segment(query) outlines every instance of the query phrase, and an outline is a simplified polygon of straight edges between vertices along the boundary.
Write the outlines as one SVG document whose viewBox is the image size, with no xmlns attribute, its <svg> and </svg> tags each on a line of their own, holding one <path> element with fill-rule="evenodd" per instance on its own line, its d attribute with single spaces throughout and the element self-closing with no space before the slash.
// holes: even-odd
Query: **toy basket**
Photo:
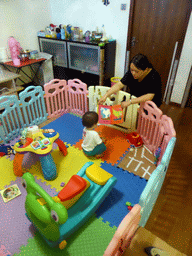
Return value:
<svg viewBox="0 0 192 256">
<path fill-rule="evenodd" d="M 120 81 L 122 79 L 119 77 L 113 77 L 109 80 L 111 80 L 111 86 L 112 86 L 116 83 Z"/>
</svg>

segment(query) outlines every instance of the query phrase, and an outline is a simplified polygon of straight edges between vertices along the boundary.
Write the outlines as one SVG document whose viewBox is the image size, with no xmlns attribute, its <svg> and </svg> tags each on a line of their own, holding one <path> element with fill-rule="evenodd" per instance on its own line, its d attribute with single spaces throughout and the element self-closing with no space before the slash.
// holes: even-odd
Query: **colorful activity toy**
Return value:
<svg viewBox="0 0 192 256">
<path fill-rule="evenodd" d="M 57 176 L 57 172 L 56 165 L 50 153 L 51 153 L 54 141 L 58 145 L 60 150 L 63 153 L 64 157 L 67 153 L 67 150 L 65 145 L 62 140 L 59 139 L 59 134 L 53 130 L 42 130 L 38 128 L 38 126 L 34 125 L 36 126 L 27 127 L 29 128 L 25 129 L 21 136 L 19 141 L 14 145 L 14 149 L 16 152 L 14 160 L 13 165 L 14 174 L 17 176 L 21 176 L 23 175 L 22 164 L 24 156 L 24 154 L 28 152 L 33 153 L 39 156 L 39 158 L 41 165 L 43 174 L 45 179 L 48 180 L 52 180 L 56 178 Z"/>
<path fill-rule="evenodd" d="M 74 174 L 64 188 L 54 197 L 49 196 L 36 182 L 32 174 L 26 172 L 23 176 L 23 184 L 26 188 L 27 192 L 25 207 L 27 217 L 35 226 L 46 241 L 51 247 L 58 245 L 60 249 L 64 249 L 66 245 L 66 239 L 88 220 L 88 218 L 92 215 L 107 196 L 116 183 L 117 179 L 112 175 L 101 168 L 92 162 L 87 162 L 75 176 Z"/>
</svg>

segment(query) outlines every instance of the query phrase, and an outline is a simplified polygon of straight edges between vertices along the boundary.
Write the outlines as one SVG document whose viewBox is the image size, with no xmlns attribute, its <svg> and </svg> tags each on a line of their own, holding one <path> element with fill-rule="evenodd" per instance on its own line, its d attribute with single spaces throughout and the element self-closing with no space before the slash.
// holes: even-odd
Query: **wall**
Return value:
<svg viewBox="0 0 192 256">
<path fill-rule="evenodd" d="M 124 73 L 124 67 L 127 37 L 128 25 L 129 10 L 130 0 L 124 1 L 122 2 L 127 5 L 126 11 L 120 11 L 121 3 L 119 0 L 111 0 L 109 5 L 105 6 L 101 0 L 75 0 L 71 1 L 67 0 L 50 0 L 51 13 L 52 19 L 52 24 L 62 24 L 66 25 L 70 24 L 73 26 L 77 26 L 83 29 L 83 33 L 84 32 L 88 31 L 86 30 L 95 31 L 97 26 L 100 31 L 104 23 L 107 36 L 117 40 L 116 57 L 115 75 L 122 77 Z"/>
<path fill-rule="evenodd" d="M 0 3 L 1 16 L 0 23 L 1 36 L 0 37 L 0 48 L 7 47 L 7 43 L 9 36 L 13 36 L 19 41 L 22 48 L 31 50 L 38 49 L 37 31 L 46 26 L 46 25 L 51 23 L 51 19 L 49 7 L 49 0 L 40 0 L 42 1 L 34 0 L 1 0 Z"/>
</svg>

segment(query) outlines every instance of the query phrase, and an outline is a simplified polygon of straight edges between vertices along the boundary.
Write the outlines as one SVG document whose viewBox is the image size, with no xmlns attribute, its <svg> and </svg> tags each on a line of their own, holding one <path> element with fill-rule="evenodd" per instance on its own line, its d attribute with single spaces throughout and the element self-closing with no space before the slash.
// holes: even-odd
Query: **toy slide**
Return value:
<svg viewBox="0 0 192 256">
<path fill-rule="evenodd" d="M 61 139 L 59 137 L 55 142 L 58 146 L 60 151 L 62 152 L 65 157 L 67 154 L 67 149 L 65 145 Z"/>
<path fill-rule="evenodd" d="M 32 174 L 26 172 L 23 176 L 23 184 L 26 188 L 27 192 L 25 207 L 26 211 L 26 215 L 38 230 L 49 245 L 53 247 L 54 246 L 59 245 L 60 249 L 64 249 L 66 245 L 66 239 L 83 225 L 91 216 L 94 213 L 110 192 L 117 180 L 114 176 L 104 170 L 92 162 L 87 162 L 76 175 L 73 175 L 67 184 L 57 196 L 52 198 L 36 183 Z"/>
</svg>

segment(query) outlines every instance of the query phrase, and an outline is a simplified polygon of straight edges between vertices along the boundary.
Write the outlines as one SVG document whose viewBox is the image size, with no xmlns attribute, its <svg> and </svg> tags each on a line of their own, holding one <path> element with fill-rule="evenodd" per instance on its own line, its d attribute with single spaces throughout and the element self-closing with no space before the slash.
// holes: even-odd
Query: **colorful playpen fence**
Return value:
<svg viewBox="0 0 192 256">
<path fill-rule="evenodd" d="M 88 96 L 87 86 L 79 80 L 69 80 L 68 83 L 64 80 L 56 79 L 44 85 L 45 93 L 40 86 L 31 86 L 27 88 L 19 94 L 19 100 L 15 95 L 11 96 L 4 96 L 0 97 L 0 138 L 3 144 L 18 136 L 24 127 L 42 123 L 49 117 L 55 117 L 68 112 L 72 112 L 81 115 L 87 111 L 89 101 L 89 110 L 97 110 L 97 103 L 100 98 L 109 88 L 101 86 L 90 86 Z M 136 130 L 141 136 L 146 147 L 154 153 L 159 147 L 161 151 L 156 170 L 153 172 L 145 188 L 140 197 L 136 213 L 131 211 L 131 216 L 138 213 L 138 209 L 140 209 L 140 218 L 137 226 L 144 227 L 149 217 L 158 196 L 164 180 L 169 164 L 176 140 L 176 135 L 172 120 L 168 117 L 152 102 L 150 101 L 141 104 L 139 110 L 137 105 L 132 105 L 125 110 L 124 124 L 120 127 L 115 126 L 115 128 L 120 128 L 127 132 Z M 107 100 L 107 104 L 115 105 L 121 103 L 121 101 L 130 99 L 130 94 L 121 91 Z"/>
</svg>

